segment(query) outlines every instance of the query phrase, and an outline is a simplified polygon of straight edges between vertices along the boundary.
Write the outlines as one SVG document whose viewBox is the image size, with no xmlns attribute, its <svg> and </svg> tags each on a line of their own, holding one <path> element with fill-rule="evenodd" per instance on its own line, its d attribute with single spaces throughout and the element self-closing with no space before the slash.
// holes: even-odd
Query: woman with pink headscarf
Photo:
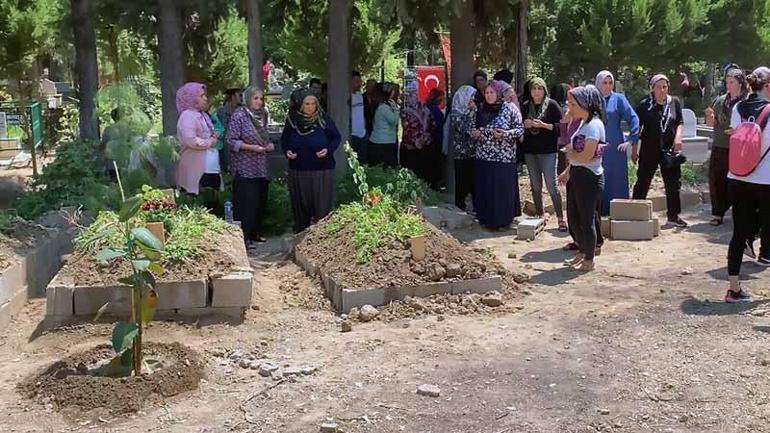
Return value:
<svg viewBox="0 0 770 433">
<path fill-rule="evenodd" d="M 188 194 L 198 196 L 201 187 L 221 190 L 222 184 L 217 146 L 218 136 L 215 131 L 211 120 L 206 111 L 208 104 L 206 88 L 202 83 L 188 82 L 177 91 L 176 102 L 179 117 L 177 125 L 177 136 L 180 147 L 180 160 L 177 166 L 176 175 L 176 182 L 178 187 Z"/>
</svg>

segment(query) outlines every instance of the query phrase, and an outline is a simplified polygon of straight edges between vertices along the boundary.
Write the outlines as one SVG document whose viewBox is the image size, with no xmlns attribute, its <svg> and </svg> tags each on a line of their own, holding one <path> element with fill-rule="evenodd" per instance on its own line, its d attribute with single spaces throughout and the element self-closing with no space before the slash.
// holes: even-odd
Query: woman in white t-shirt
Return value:
<svg viewBox="0 0 770 433">
<path fill-rule="evenodd" d="M 576 271 L 588 272 L 594 270 L 594 259 L 597 240 L 597 234 L 594 222 L 595 212 L 602 195 L 604 184 L 604 177 L 601 153 L 606 142 L 603 118 L 603 98 L 596 86 L 588 85 L 570 90 L 567 97 L 568 113 L 572 119 L 579 119 L 582 124 L 571 138 L 570 143 L 563 148 L 569 161 L 569 167 L 558 177 L 561 184 L 567 183 L 567 210 L 568 222 L 579 248 L 575 257 L 565 263 Z"/>
<path fill-rule="evenodd" d="M 725 298 L 727 303 L 744 302 L 752 302 L 752 297 L 740 284 L 740 269 L 745 246 L 753 241 L 756 233 L 760 232 L 762 243 L 757 263 L 770 267 L 770 156 L 767 152 L 770 148 L 770 127 L 767 127 L 768 121 L 760 122 L 762 130 L 762 138 L 761 155 L 765 155 L 753 172 L 746 176 L 738 176 L 728 172 L 728 190 L 733 212 L 733 233 L 728 252 L 728 275 L 729 285 Z M 731 129 L 738 127 L 742 121 L 752 118 L 759 121 L 761 112 L 770 104 L 770 68 L 760 67 L 746 78 L 753 93 L 734 107 L 730 125 Z"/>
</svg>

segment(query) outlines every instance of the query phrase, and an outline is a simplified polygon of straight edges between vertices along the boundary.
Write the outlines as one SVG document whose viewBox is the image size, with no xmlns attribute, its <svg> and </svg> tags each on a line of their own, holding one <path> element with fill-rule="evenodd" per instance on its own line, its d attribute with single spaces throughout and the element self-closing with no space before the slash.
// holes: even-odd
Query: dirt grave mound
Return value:
<svg viewBox="0 0 770 433">
<path fill-rule="evenodd" d="M 350 224 L 333 234 L 327 230 L 327 219 L 311 227 L 296 248 L 324 273 L 346 288 L 359 288 L 413 286 L 450 279 L 476 279 L 492 275 L 499 275 L 492 258 L 470 249 L 451 236 L 426 223 L 426 257 L 419 262 L 412 260 L 409 246 L 405 243 L 387 239 L 373 251 L 372 257 L 367 263 L 361 264 L 357 262 L 357 249 L 353 242 L 353 226 Z"/>
<path fill-rule="evenodd" d="M 33 249 L 39 239 L 49 236 L 45 229 L 38 225 L 24 221 L 17 221 L 12 229 L 5 233 L 0 232 L 0 271 L 10 266 L 22 255 L 29 250 Z"/>
<path fill-rule="evenodd" d="M 66 415 L 76 419 L 88 418 L 106 415 L 115 415 L 131 413 L 140 410 L 146 403 L 177 395 L 184 392 L 197 389 L 200 381 L 204 376 L 204 365 L 199 355 L 191 349 L 180 344 L 146 343 L 144 347 L 144 358 L 160 360 L 162 367 L 150 374 L 126 377 L 107 377 L 93 374 L 89 366 L 97 365 L 114 357 L 115 353 L 110 345 L 100 345 L 86 351 L 75 354 L 53 364 L 41 372 L 30 377 L 18 384 L 18 391 L 24 396 L 45 405 L 49 404 Z"/>
</svg>

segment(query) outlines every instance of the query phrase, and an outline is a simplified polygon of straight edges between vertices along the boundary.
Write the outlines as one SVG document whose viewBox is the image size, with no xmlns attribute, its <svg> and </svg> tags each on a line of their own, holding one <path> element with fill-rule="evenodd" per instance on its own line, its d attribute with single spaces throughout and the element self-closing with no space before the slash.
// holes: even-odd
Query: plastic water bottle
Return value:
<svg viewBox="0 0 770 433">
<path fill-rule="evenodd" d="M 227 200 L 224 204 L 224 215 L 226 222 L 230 223 L 231 225 L 233 222 L 233 209 L 232 202 Z"/>
</svg>

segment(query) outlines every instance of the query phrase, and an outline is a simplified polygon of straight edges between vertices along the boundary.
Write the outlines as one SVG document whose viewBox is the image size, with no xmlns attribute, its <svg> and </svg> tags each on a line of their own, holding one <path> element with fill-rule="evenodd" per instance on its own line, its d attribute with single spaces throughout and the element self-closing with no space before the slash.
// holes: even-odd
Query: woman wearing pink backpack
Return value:
<svg viewBox="0 0 770 433">
<path fill-rule="evenodd" d="M 768 250 L 770 238 L 770 159 L 770 130 L 767 126 L 770 115 L 770 68 L 760 67 L 747 77 L 752 93 L 748 98 L 735 106 L 731 119 L 730 155 L 728 179 L 728 187 L 733 209 L 733 233 L 728 252 L 728 274 L 729 286 L 725 298 L 725 302 L 752 302 L 752 297 L 741 287 L 739 276 L 744 249 L 748 241 L 752 241 L 757 232 L 761 230 L 762 246 L 758 263 L 770 266 L 770 254 Z"/>
</svg>

